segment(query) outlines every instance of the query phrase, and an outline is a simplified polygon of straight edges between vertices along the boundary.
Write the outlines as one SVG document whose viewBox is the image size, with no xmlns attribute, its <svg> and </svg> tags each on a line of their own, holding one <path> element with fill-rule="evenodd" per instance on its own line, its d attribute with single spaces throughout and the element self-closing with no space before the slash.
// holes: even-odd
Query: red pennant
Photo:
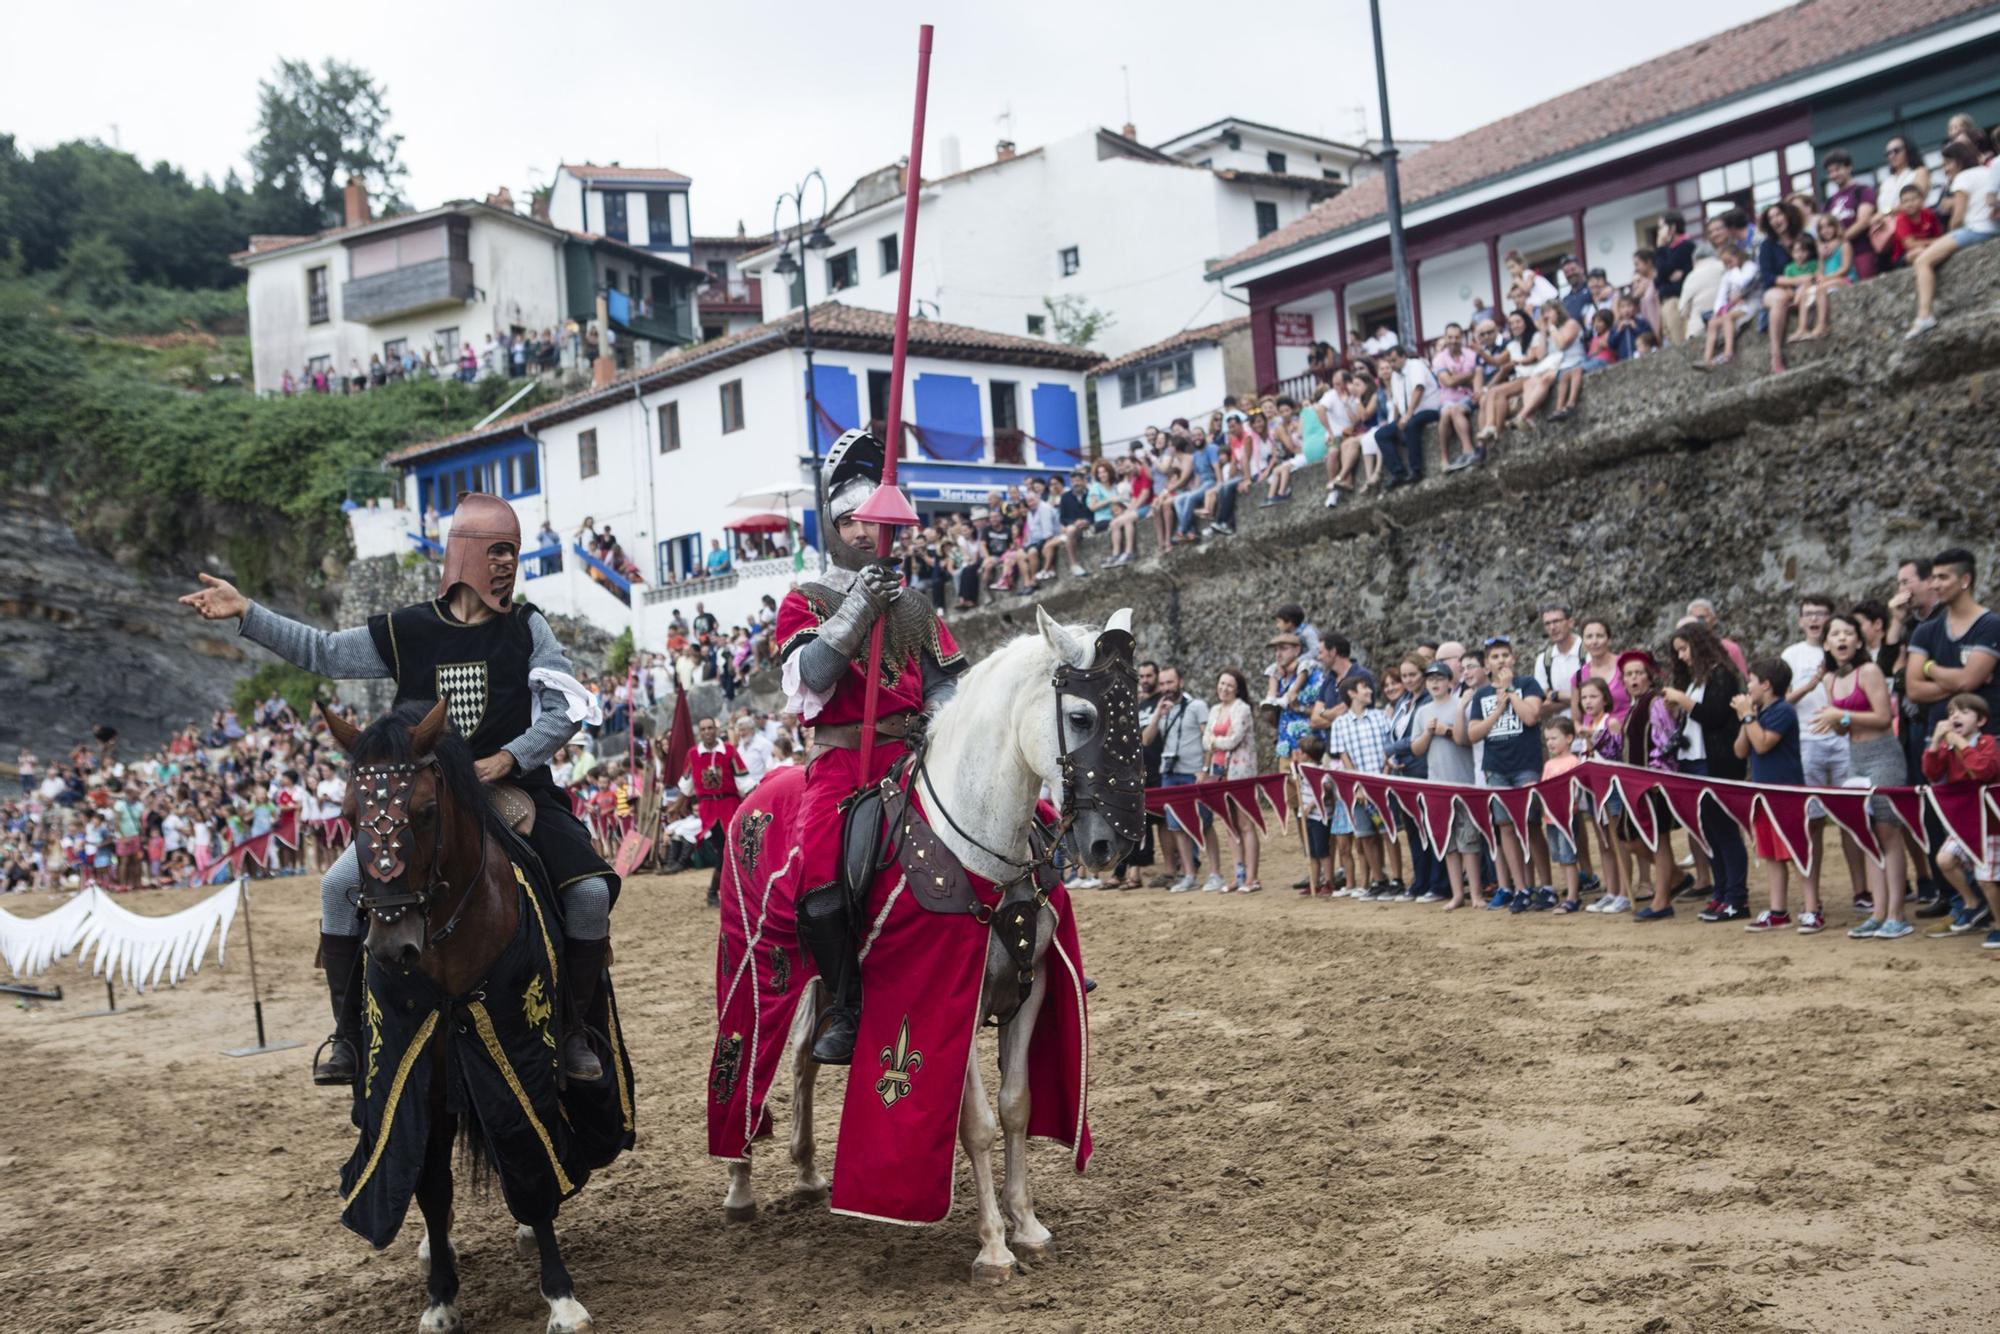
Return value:
<svg viewBox="0 0 2000 1334">
<path fill-rule="evenodd" d="M 1984 789 L 1972 783 L 1949 783 L 1927 788 L 1929 800 L 1940 821 L 1951 836 L 1973 852 L 1975 859 L 1984 860 L 1990 801 L 1993 789 Z"/>
</svg>

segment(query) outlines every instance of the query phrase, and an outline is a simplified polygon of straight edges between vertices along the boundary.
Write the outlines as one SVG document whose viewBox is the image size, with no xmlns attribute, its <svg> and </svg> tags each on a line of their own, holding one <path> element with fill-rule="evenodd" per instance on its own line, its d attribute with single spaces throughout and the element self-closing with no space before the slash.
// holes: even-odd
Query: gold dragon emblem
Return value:
<svg viewBox="0 0 2000 1334">
<path fill-rule="evenodd" d="M 542 977 L 538 974 L 530 980 L 523 993 L 522 1010 L 525 1022 L 531 1030 L 539 1030 L 543 1042 L 553 1051 L 557 1045 L 549 1025 L 555 1007 L 544 989 Z"/>
</svg>

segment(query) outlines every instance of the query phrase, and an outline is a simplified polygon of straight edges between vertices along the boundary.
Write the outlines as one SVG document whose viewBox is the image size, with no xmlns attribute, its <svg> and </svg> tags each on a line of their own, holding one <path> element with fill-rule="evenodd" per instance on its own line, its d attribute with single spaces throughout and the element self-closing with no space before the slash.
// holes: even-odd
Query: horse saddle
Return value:
<svg viewBox="0 0 2000 1334">
<path fill-rule="evenodd" d="M 536 807 L 532 798 L 518 786 L 508 783 L 487 784 L 487 795 L 495 811 L 506 826 L 524 838 L 530 835 L 535 823 Z"/>
<path fill-rule="evenodd" d="M 842 835 L 841 877 L 850 904 L 864 905 L 878 873 L 897 863 L 920 906 L 937 913 L 972 912 L 977 903 L 967 872 L 914 806 L 911 790 L 899 785 L 895 768 L 881 783 L 859 791 L 847 800 Z"/>
</svg>

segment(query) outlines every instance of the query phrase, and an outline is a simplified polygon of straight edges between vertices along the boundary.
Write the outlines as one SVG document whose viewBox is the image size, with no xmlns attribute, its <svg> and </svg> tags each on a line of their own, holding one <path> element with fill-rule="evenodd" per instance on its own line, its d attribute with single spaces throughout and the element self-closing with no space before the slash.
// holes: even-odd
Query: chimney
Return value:
<svg viewBox="0 0 2000 1334">
<path fill-rule="evenodd" d="M 1016 155 L 1016 146 L 1014 141 L 1007 139 L 1000 139 L 996 146 L 996 161 L 1004 161 L 1013 159 Z"/>
<path fill-rule="evenodd" d="M 550 204 L 551 192 L 547 187 L 532 191 L 530 201 L 530 217 L 544 223 L 550 223 Z"/>
<path fill-rule="evenodd" d="M 514 212 L 514 202 L 510 189 L 503 184 L 497 191 L 487 196 L 484 202 L 490 207 L 510 212 Z"/>
<path fill-rule="evenodd" d="M 1136 141 L 1137 139 L 1136 126 L 1130 122 L 1125 122 L 1121 128 L 1121 135 L 1129 140 Z"/>
<path fill-rule="evenodd" d="M 370 205 L 365 185 L 359 176 L 350 175 L 344 189 L 344 225 L 351 228 L 371 221 Z"/>
</svg>

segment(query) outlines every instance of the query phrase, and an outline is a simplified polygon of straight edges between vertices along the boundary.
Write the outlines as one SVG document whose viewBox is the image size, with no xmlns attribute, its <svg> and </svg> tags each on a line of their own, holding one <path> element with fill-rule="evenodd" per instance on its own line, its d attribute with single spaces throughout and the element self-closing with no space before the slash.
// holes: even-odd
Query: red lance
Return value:
<svg viewBox="0 0 2000 1334">
<path fill-rule="evenodd" d="M 918 208 L 930 57 L 933 27 L 927 24 L 920 26 L 915 106 L 907 170 L 897 305 L 895 319 L 883 476 L 875 492 L 855 513 L 861 520 L 878 525 L 877 556 L 885 560 L 891 552 L 894 528 L 915 526 L 920 518 L 896 486 L 897 464 L 901 449 L 901 421 Z M 870 632 L 863 720 L 859 748 L 859 771 L 862 787 L 873 781 L 871 763 L 879 705 L 879 683 L 885 623 L 878 616 Z"/>
</svg>

